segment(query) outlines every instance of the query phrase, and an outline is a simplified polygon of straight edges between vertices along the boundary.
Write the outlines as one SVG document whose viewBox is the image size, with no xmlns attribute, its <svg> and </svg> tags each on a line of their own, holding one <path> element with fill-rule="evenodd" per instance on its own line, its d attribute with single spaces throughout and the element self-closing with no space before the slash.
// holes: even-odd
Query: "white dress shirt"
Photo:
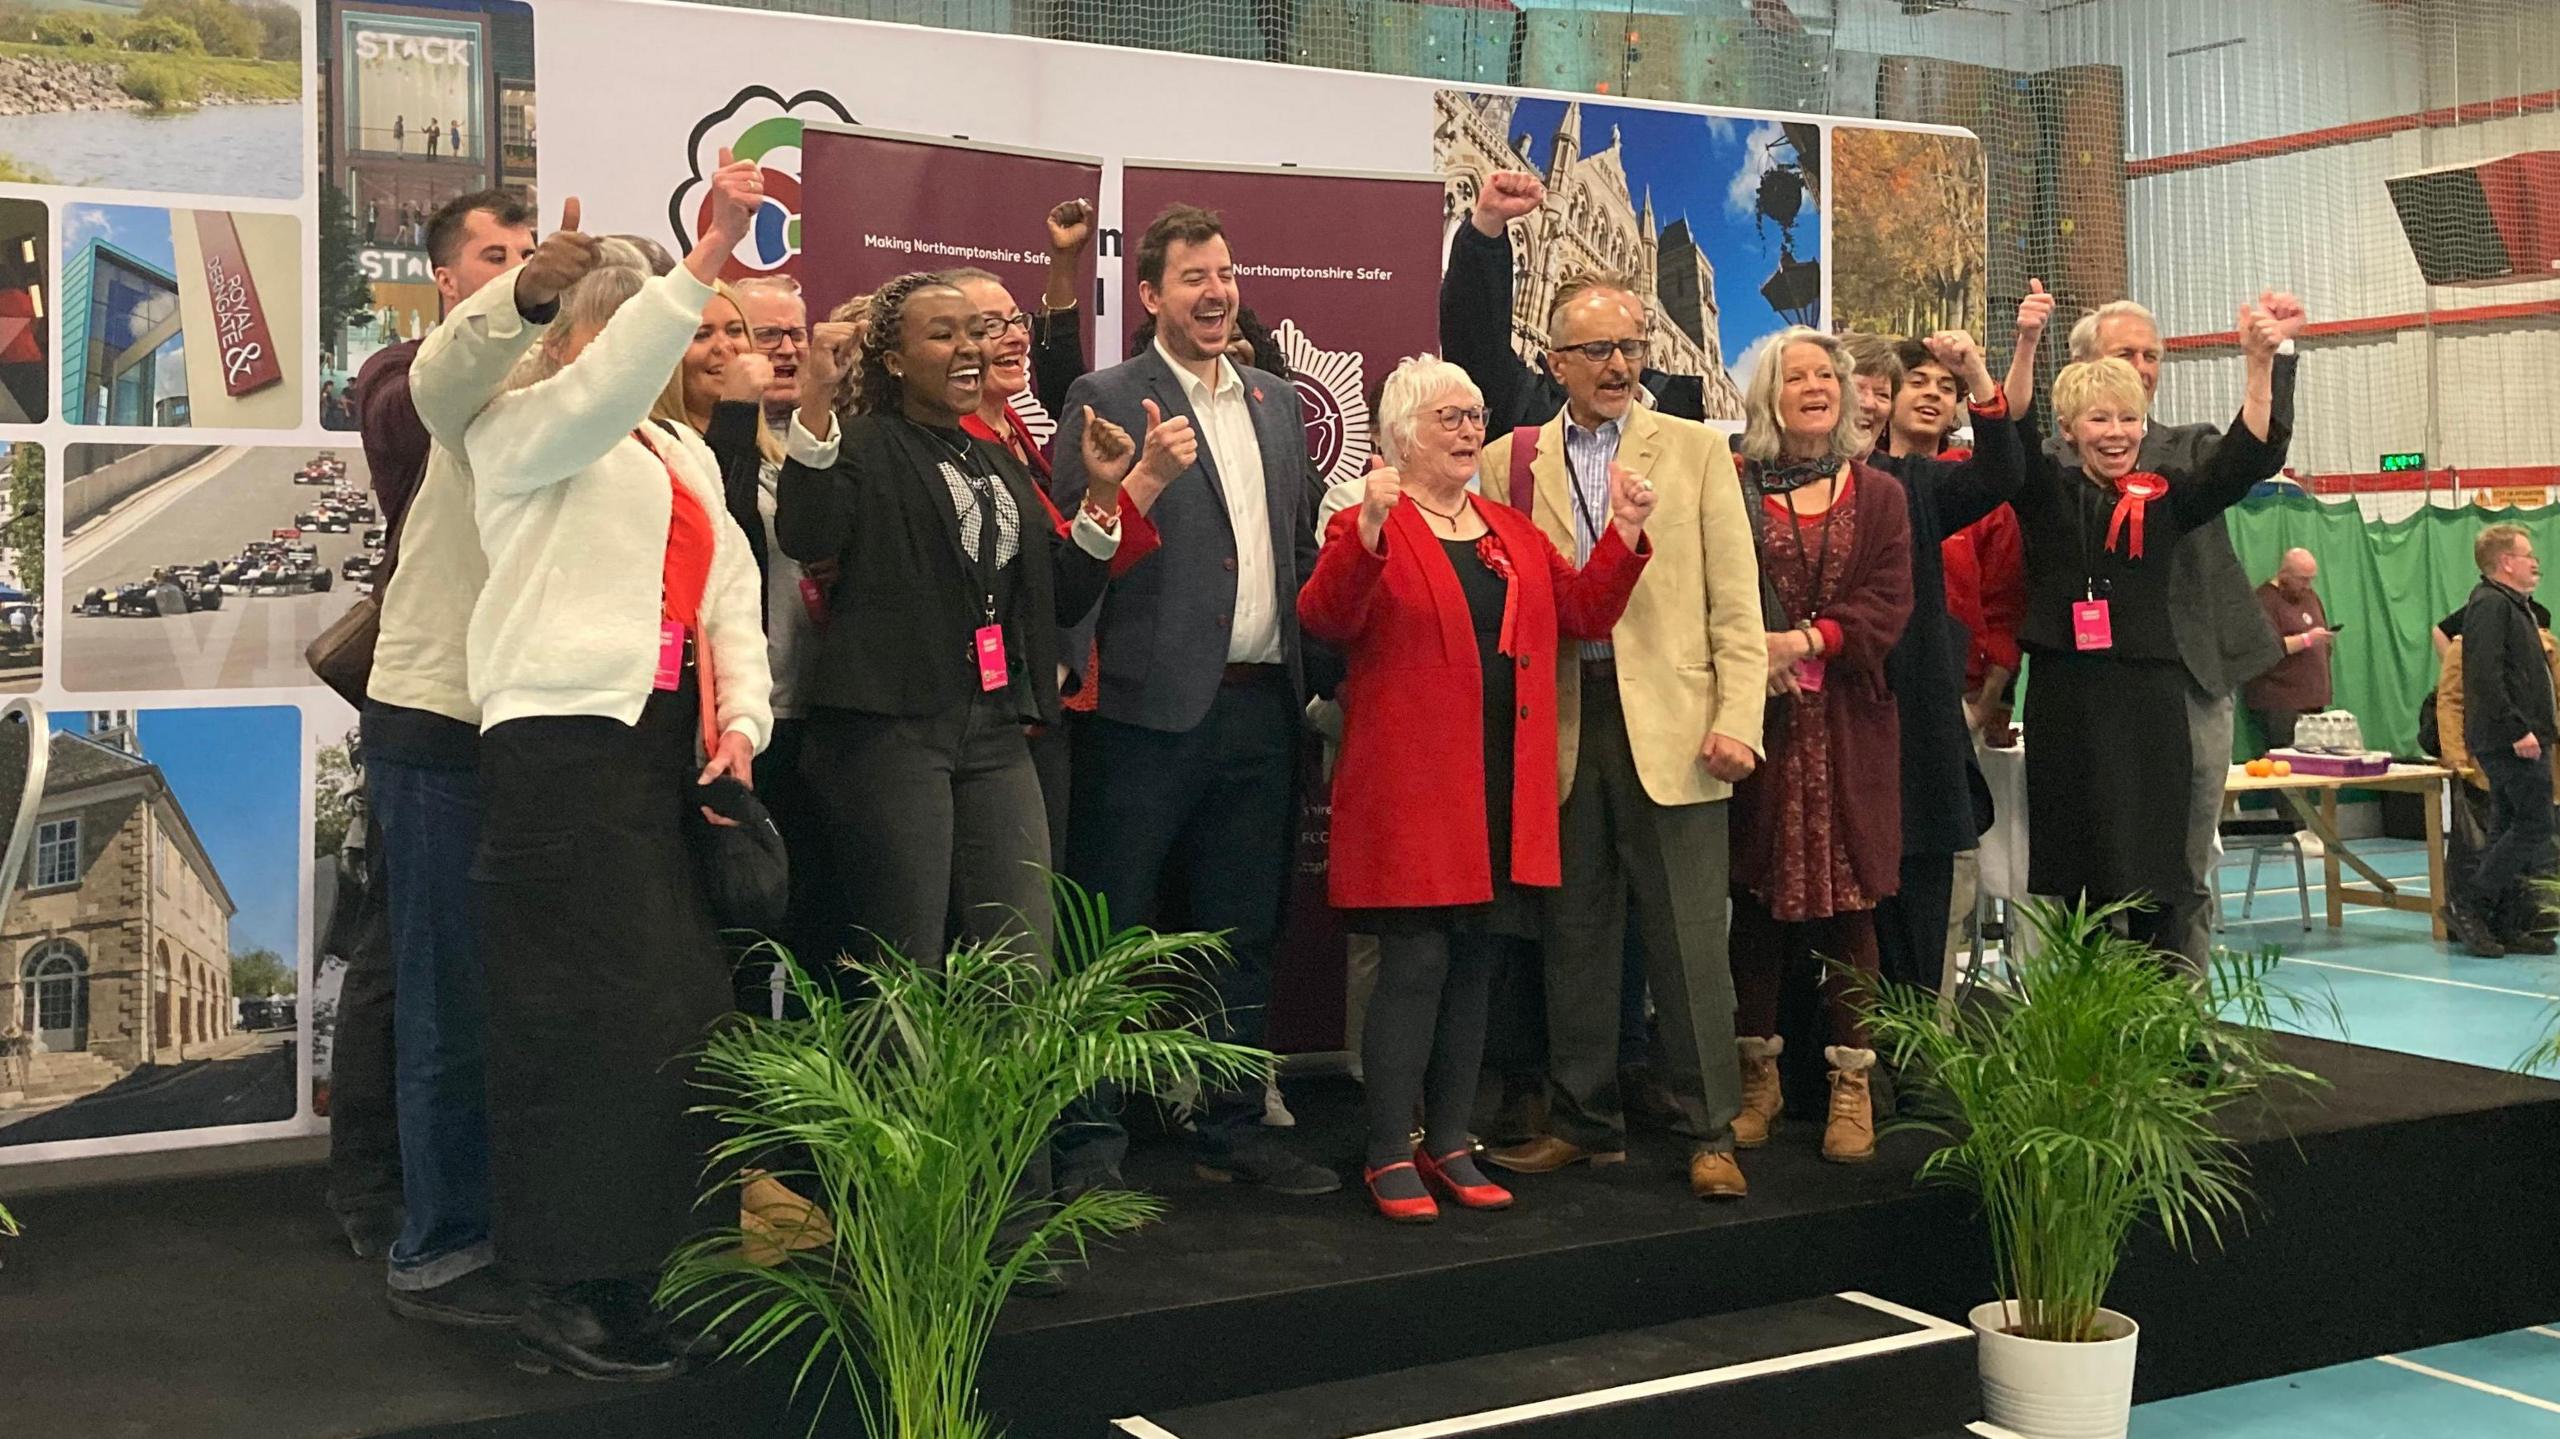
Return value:
<svg viewBox="0 0 2560 1439">
<path fill-rule="evenodd" d="M 1233 530 L 1237 558 L 1235 603 L 1230 623 L 1228 663 L 1277 664 L 1283 659 L 1276 567 L 1272 547 L 1266 479 L 1252 414 L 1241 376 L 1223 355 L 1217 361 L 1217 383 L 1213 389 L 1172 355 L 1158 339 L 1157 352 L 1173 368 L 1193 412 L 1201 441 L 1212 460 Z"/>
</svg>

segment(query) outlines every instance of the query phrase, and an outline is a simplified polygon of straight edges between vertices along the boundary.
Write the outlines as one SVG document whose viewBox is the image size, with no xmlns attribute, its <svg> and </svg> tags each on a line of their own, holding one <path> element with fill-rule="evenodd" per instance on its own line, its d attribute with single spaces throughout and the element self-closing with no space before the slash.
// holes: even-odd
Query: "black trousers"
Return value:
<svg viewBox="0 0 2560 1439">
<path fill-rule="evenodd" d="M 1284 669 L 1274 666 L 1222 689 L 1201 724 L 1181 733 L 1151 730 L 1098 716 L 1079 716 L 1073 729 L 1073 788 L 1068 875 L 1107 900 L 1115 924 L 1151 924 L 1170 868 L 1186 893 L 1191 928 L 1227 933 L 1233 962 L 1213 972 L 1208 1031 L 1219 1040 L 1259 1046 L 1266 1036 L 1272 960 L 1288 882 L 1296 825 L 1299 710 Z M 1194 1131 L 1203 1159 L 1222 1160 L 1258 1134 L 1262 1098 L 1258 1087 L 1208 1093 Z M 1106 1099 L 1080 1113 L 1059 1138 L 1060 1166 L 1071 1174 L 1116 1166 L 1127 1137 Z"/>
<path fill-rule="evenodd" d="M 402 1205 L 403 1183 L 395 1089 L 395 1014 L 396 972 L 391 949 L 386 854 L 377 814 L 367 805 L 366 881 L 361 897 L 341 893 L 341 903 L 355 902 L 360 909 L 343 928 L 351 931 L 334 1030 L 330 1087 L 330 1143 L 326 1200 L 332 1210 L 343 1217 L 371 1211 L 390 1212 Z"/>
<path fill-rule="evenodd" d="M 2554 824 L 2552 755 L 2547 747 L 2540 758 L 2527 760 L 2506 749 L 2476 751 L 2474 757 L 2489 781 L 2492 815 L 2489 839 L 2482 851 L 2463 900 L 2484 918 L 2491 918 L 2519 901 L 2526 881 L 2549 874 Z"/>
<path fill-rule="evenodd" d="M 1411 1157 L 1410 1131 L 1417 1106 L 1423 1112 L 1425 1145 L 1435 1157 L 1467 1146 L 1467 1121 L 1484 1052 L 1490 979 L 1506 939 L 1485 933 L 1440 929 L 1381 935 L 1378 984 L 1366 1014 L 1362 1041 L 1367 1129 L 1366 1163 L 1376 1169 Z"/>
<path fill-rule="evenodd" d="M 1071 810 L 1072 780 L 1072 728 L 1078 717 L 1070 712 L 1062 715 L 1060 725 L 1046 727 L 1028 738 L 1028 746 L 1041 791 L 1048 823 L 1051 868 L 1065 874 Z"/>
<path fill-rule="evenodd" d="M 1050 858 L 1045 809 L 1022 726 L 1007 697 L 980 695 L 933 717 L 894 717 L 825 709 L 813 717 L 801 771 L 826 814 L 847 919 L 863 945 L 882 947 L 928 965 L 940 963 L 952 935 L 979 941 L 1010 932 L 1026 936 L 1032 954 L 1046 957 L 1050 947 L 1052 906 L 1045 870 Z"/>
<path fill-rule="evenodd" d="M 1906 852 L 1901 861 L 1899 893 L 1881 900 L 1873 912 L 1881 975 L 1886 982 L 1914 987 L 1935 995 L 1940 990 L 1953 897 L 1953 854 L 1915 854 Z"/>
<path fill-rule="evenodd" d="M 802 772 L 811 721 L 798 717 L 776 720 L 770 745 L 754 764 L 755 788 L 783 838 L 790 866 L 790 888 L 782 930 L 771 937 L 791 952 L 804 971 L 843 992 L 849 976 L 839 962 L 853 940 L 844 916 L 842 883 L 834 855 L 834 842 L 818 792 Z M 758 1015 L 769 1013 L 770 964 L 762 957 L 741 962 L 735 971 L 740 1011 Z"/>
<path fill-rule="evenodd" d="M 652 1276 L 677 1245 L 713 1221 L 697 1214 L 706 1155 L 721 1133 L 715 1120 L 689 1111 L 711 1097 L 696 1085 L 695 1055 L 717 1024 L 736 1018 L 729 969 L 682 825 L 692 804 L 697 702 L 689 679 L 681 690 L 651 695 L 636 726 L 601 717 L 540 717 L 506 721 L 485 733 L 480 754 L 487 811 L 474 877 L 486 897 L 492 1233 L 500 1262 L 526 1281 L 546 1285 Z"/>
</svg>

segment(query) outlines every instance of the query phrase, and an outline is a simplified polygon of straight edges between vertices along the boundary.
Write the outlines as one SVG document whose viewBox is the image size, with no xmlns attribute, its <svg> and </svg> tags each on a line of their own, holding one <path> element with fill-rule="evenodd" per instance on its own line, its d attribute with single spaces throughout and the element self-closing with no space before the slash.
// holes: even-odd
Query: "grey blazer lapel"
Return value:
<svg viewBox="0 0 2560 1439">
<path fill-rule="evenodd" d="M 1186 390 L 1171 366 L 1154 346 L 1150 345 L 1142 357 L 1142 368 L 1149 397 L 1155 400 L 1163 417 L 1169 419 L 1179 416 L 1190 421 L 1199 440 L 1194 467 L 1201 472 L 1206 482 L 1205 487 L 1223 519 L 1232 524 L 1219 474 L 1205 436 L 1201 419 L 1189 403 Z M 1142 432 L 1132 436 L 1143 449 L 1145 437 Z M 1134 418 L 1143 427 L 1143 409 Z"/>
<path fill-rule="evenodd" d="M 1294 386 L 1262 371 L 1242 371 L 1263 463 L 1267 516 L 1275 570 L 1283 585 L 1282 598 L 1290 601 L 1296 585 L 1308 577 L 1293 574 L 1297 515 L 1313 502 L 1307 491 L 1309 466 L 1303 417 Z"/>
</svg>

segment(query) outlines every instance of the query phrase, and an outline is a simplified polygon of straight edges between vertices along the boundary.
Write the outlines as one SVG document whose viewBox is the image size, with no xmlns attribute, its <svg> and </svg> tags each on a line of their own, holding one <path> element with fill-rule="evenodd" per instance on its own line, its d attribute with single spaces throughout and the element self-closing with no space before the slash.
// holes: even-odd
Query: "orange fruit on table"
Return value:
<svg viewBox="0 0 2560 1439">
<path fill-rule="evenodd" d="M 2293 772 L 2293 767 L 2290 761 L 2281 759 L 2272 761 L 2272 774 L 2276 777 L 2289 777 Z"/>
<path fill-rule="evenodd" d="M 2261 758 L 2247 761 L 2244 765 L 2244 772 L 2251 777 L 2269 777 L 2272 773 L 2272 767 L 2269 761 Z"/>
</svg>

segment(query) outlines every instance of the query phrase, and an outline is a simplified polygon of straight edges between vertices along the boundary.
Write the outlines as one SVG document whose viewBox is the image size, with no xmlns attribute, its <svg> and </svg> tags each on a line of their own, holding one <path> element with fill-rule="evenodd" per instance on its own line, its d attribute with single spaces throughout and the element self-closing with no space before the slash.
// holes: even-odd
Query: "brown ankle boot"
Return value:
<svg viewBox="0 0 2560 1439">
<path fill-rule="evenodd" d="M 1824 1051 L 1831 1065 L 1829 1114 L 1822 1141 L 1822 1157 L 1843 1164 L 1869 1161 L 1875 1156 L 1875 1131 L 1869 1081 L 1876 1059 L 1874 1050 L 1831 1046 Z"/>
<path fill-rule="evenodd" d="M 1764 1146 L 1782 1113 L 1783 1101 L 1778 1060 L 1783 1051 L 1783 1038 L 1774 1036 L 1765 1038 L 1743 1037 L 1736 1040 L 1740 1058 L 1742 1107 L 1732 1125 L 1737 1147 L 1747 1149 Z"/>
</svg>

